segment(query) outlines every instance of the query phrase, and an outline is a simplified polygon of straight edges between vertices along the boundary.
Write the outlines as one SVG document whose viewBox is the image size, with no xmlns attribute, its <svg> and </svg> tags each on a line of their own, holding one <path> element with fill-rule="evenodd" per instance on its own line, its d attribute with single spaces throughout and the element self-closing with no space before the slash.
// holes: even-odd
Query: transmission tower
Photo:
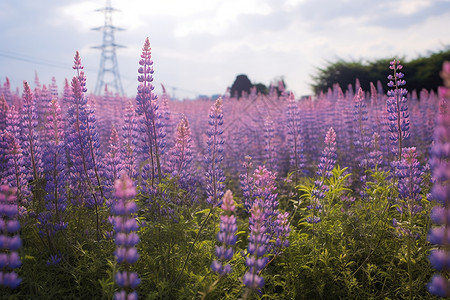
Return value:
<svg viewBox="0 0 450 300">
<path fill-rule="evenodd" d="M 111 7 L 111 1 L 107 0 L 105 8 L 98 9 L 95 11 L 104 12 L 105 18 L 104 26 L 92 28 L 92 30 L 103 31 L 103 41 L 102 45 L 93 47 L 91 48 L 99 49 L 102 51 L 98 76 L 94 94 L 100 95 L 105 86 L 106 85 L 122 95 L 124 94 L 119 72 L 116 54 L 116 48 L 124 48 L 126 47 L 115 43 L 114 35 L 114 31 L 120 31 L 125 30 L 112 25 L 112 13 L 118 10 Z"/>
</svg>

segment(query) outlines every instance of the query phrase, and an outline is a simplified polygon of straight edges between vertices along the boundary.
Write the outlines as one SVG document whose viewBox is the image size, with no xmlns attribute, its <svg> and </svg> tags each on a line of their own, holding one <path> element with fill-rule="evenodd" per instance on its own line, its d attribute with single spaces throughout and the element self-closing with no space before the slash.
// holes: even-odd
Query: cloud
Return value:
<svg viewBox="0 0 450 300">
<path fill-rule="evenodd" d="M 407 29 L 417 25 L 422 24 L 431 18 L 441 17 L 450 12 L 450 1 L 422 1 L 416 0 L 414 1 L 400 1 L 398 5 L 392 4 L 388 8 L 378 14 L 374 14 L 371 20 L 366 24 L 374 26 L 384 27 L 388 29 L 395 29 L 400 28 Z"/>
</svg>

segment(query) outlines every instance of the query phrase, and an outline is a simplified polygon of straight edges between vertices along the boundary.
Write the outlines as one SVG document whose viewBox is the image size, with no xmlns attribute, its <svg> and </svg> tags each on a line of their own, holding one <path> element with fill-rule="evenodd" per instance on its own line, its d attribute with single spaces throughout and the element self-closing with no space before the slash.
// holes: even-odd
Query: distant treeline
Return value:
<svg viewBox="0 0 450 300">
<path fill-rule="evenodd" d="M 386 70 L 390 62 L 394 57 L 391 58 L 381 59 L 373 61 L 347 61 L 340 59 L 334 62 L 328 61 L 325 67 L 317 68 L 316 74 L 312 76 L 313 83 L 311 85 L 313 91 L 316 95 L 322 91 L 325 92 L 335 84 L 339 84 L 342 89 L 346 90 L 349 84 L 354 85 L 356 77 L 359 79 L 361 86 L 364 90 L 369 90 L 371 81 L 375 84 L 379 79 L 386 90 L 388 72 Z M 442 69 L 442 65 L 445 60 L 450 60 L 450 46 L 446 46 L 444 49 L 437 52 L 431 52 L 424 56 L 408 61 L 399 57 L 404 67 L 403 71 L 407 83 L 405 87 L 410 91 L 414 90 L 419 91 L 423 89 L 432 90 L 436 90 L 438 86 L 442 85 L 442 81 L 439 74 Z"/>
</svg>

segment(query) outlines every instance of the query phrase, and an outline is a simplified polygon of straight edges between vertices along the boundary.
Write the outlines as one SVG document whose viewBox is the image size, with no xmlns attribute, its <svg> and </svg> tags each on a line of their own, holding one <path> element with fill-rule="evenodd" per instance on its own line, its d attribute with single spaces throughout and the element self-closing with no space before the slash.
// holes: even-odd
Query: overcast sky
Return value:
<svg viewBox="0 0 450 300">
<path fill-rule="evenodd" d="M 223 94 L 238 74 L 247 74 L 252 82 L 268 84 L 283 75 L 288 88 L 298 96 L 312 93 L 309 84 L 316 68 L 336 59 L 371 59 L 401 56 L 411 59 L 428 52 L 441 50 L 450 43 L 450 0 L 225 0 L 111 0 L 112 6 L 120 11 L 113 14 L 113 25 L 126 29 L 115 34 L 116 43 L 128 47 L 117 51 L 119 68 L 125 93 L 132 98 L 136 93 L 138 60 L 144 40 L 149 36 L 152 50 L 156 91 L 161 92 L 161 82 L 177 97 L 195 97 L 199 94 Z M 90 47 L 102 44 L 102 33 L 90 29 L 104 24 L 104 15 L 94 10 L 105 6 L 106 0 L 0 0 L 0 84 L 8 76 L 14 89 L 17 85 L 21 88 L 23 79 L 33 83 L 36 71 L 42 84 L 49 83 L 54 75 L 61 88 L 65 78 L 71 79 L 75 73 L 71 68 L 75 51 L 79 50 L 86 69 L 88 91 L 94 91 L 100 59 L 100 51 Z"/>
</svg>

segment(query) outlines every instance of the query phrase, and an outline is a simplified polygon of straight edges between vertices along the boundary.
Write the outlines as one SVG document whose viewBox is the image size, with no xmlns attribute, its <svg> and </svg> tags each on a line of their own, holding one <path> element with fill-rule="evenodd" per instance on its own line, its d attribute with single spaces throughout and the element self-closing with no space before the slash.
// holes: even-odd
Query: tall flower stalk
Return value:
<svg viewBox="0 0 450 300">
<path fill-rule="evenodd" d="M 212 262 L 211 268 L 213 272 L 217 273 L 221 276 L 231 273 L 231 266 L 226 262 L 231 260 L 233 256 L 233 247 L 236 243 L 237 237 L 235 234 L 237 230 L 236 218 L 234 214 L 236 206 L 231 191 L 228 189 L 223 198 L 222 205 L 222 213 L 220 217 L 220 230 L 217 236 L 218 241 L 220 242 L 220 246 L 216 246 L 216 250 L 215 253 L 218 258 Z"/>
<path fill-rule="evenodd" d="M 359 153 L 360 157 L 359 156 L 360 165 L 364 170 L 367 169 L 367 158 L 368 150 L 370 146 L 370 141 L 368 121 L 368 112 L 367 107 L 365 101 L 365 96 L 363 91 L 360 87 L 354 98 L 354 122 L 357 124 L 354 128 L 354 137 L 355 135 L 354 144 L 357 152 Z"/>
<path fill-rule="evenodd" d="M 437 246 L 431 252 L 429 258 L 431 265 L 439 272 L 433 276 L 428 286 L 428 290 L 433 294 L 442 297 L 450 297 L 450 283 L 448 275 L 450 270 L 450 250 L 449 246 L 450 228 L 450 176 L 448 170 L 450 170 L 450 111 L 448 105 L 450 98 L 450 62 L 445 62 L 441 73 L 445 86 L 440 88 L 440 92 L 446 99 L 443 98 L 440 106 L 434 133 L 434 144 L 431 151 L 431 156 L 430 163 L 435 181 L 435 183 L 431 191 L 432 198 L 439 204 L 433 207 L 431 214 L 431 219 L 435 225 L 430 231 L 428 235 L 428 240 Z"/>
<path fill-rule="evenodd" d="M 389 114 L 389 128 L 391 144 L 391 152 L 395 155 L 397 160 L 400 160 L 402 156 L 402 149 L 404 146 L 404 141 L 410 136 L 409 127 L 410 129 L 409 115 L 406 96 L 408 92 L 403 86 L 407 83 L 404 79 L 404 74 L 400 72 L 403 68 L 399 61 L 394 59 L 390 64 L 389 68 L 392 70 L 393 74 L 387 77 L 389 80 L 388 87 L 392 88 L 387 93 L 388 98 L 387 101 L 387 110 Z"/>
<path fill-rule="evenodd" d="M 223 160 L 223 148 L 224 140 L 222 136 L 223 132 L 223 121 L 222 98 L 219 97 L 210 108 L 209 113 L 209 126 L 207 133 L 208 138 L 206 143 L 207 147 L 204 160 L 206 165 L 206 187 L 207 197 L 206 202 L 212 205 L 212 209 L 210 209 L 208 214 L 203 221 L 189 250 L 183 266 L 176 279 L 175 282 L 177 282 L 184 270 L 192 252 L 194 246 L 208 220 L 216 207 L 222 204 L 222 198 L 224 194 L 224 185 L 225 177 L 222 169 L 220 165 Z"/>
<path fill-rule="evenodd" d="M 19 114 L 14 105 L 9 108 L 7 116 L 7 124 L 6 131 L 3 136 L 6 150 L 5 154 L 6 166 L 5 178 L 2 178 L 2 184 L 6 184 L 13 188 L 16 188 L 16 195 L 19 206 L 29 207 L 30 202 L 29 200 L 30 196 L 30 192 L 28 184 L 29 175 L 29 169 L 25 167 L 25 162 L 23 157 L 22 148 L 20 144 L 20 139 L 21 131 Z"/>
<path fill-rule="evenodd" d="M 136 195 L 136 190 L 130 178 L 125 174 L 115 181 L 115 193 L 116 201 L 112 207 L 112 211 L 114 218 L 115 242 L 117 246 L 115 253 L 116 260 L 122 270 L 117 272 L 115 276 L 115 282 L 122 289 L 114 294 L 114 299 L 119 300 L 139 299 L 137 294 L 134 290 L 140 284 L 141 280 L 136 272 L 131 271 L 131 267 L 139 258 L 139 254 L 135 247 L 139 242 L 139 237 L 136 232 L 139 228 L 134 215 L 138 209 L 136 204 L 133 199 Z"/>
<path fill-rule="evenodd" d="M 60 107 L 56 99 L 53 99 L 46 114 L 46 121 L 44 130 L 44 134 L 46 143 L 43 146 L 43 166 L 45 181 L 46 182 L 45 189 L 46 193 L 45 198 L 45 211 L 41 212 L 38 217 L 41 236 L 48 238 L 49 247 L 53 250 L 53 244 L 51 238 L 55 233 L 67 227 L 64 216 L 67 204 L 65 166 L 66 168 L 66 154 L 64 144 L 64 132 Z"/>
<path fill-rule="evenodd" d="M 164 143 L 165 132 L 161 114 L 158 109 L 157 98 L 156 94 L 153 92 L 154 88 L 153 83 L 153 61 L 151 57 L 151 49 L 149 39 L 146 37 L 142 51 L 138 72 L 140 74 L 138 77 L 139 84 L 136 99 L 137 104 L 136 113 L 141 116 L 140 121 L 142 126 L 140 127 L 143 141 L 141 151 L 145 164 L 142 178 L 149 181 L 154 189 L 156 181 L 160 182 L 162 178 L 161 160 L 162 150 Z"/>
<path fill-rule="evenodd" d="M 266 265 L 269 257 L 265 256 L 269 241 L 269 237 L 267 233 L 264 204 L 262 199 L 256 199 L 251 209 L 251 215 L 249 219 L 250 226 L 249 243 L 247 249 L 249 255 L 246 259 L 245 265 L 249 268 L 243 277 L 243 282 L 247 289 L 244 295 L 245 300 L 252 291 L 256 291 L 263 287 L 264 283 L 264 278 L 260 276 L 260 272 Z"/>
<path fill-rule="evenodd" d="M 105 158 L 105 188 L 106 198 L 111 198 L 113 190 L 114 183 L 118 178 L 122 168 L 120 153 L 120 142 L 118 134 L 115 126 L 112 126 L 111 134 L 109 141 L 109 150 Z"/>
<path fill-rule="evenodd" d="M 18 205 L 15 193 L 15 188 L 10 188 L 6 185 L 2 185 L 0 188 L 0 287 L 7 287 L 13 289 L 18 287 L 22 280 L 14 270 L 20 266 L 21 262 L 18 251 L 22 245 L 22 241 L 19 235 L 20 225 L 18 218 Z"/>
<path fill-rule="evenodd" d="M 245 156 L 245 163 L 244 161 L 243 166 L 245 169 L 245 173 L 241 174 L 240 175 L 240 183 L 243 194 L 244 200 L 244 206 L 248 213 L 250 210 L 254 201 L 253 188 L 254 184 L 254 180 L 252 174 L 253 170 L 253 166 L 252 157 L 248 156 Z"/>
<path fill-rule="evenodd" d="M 69 151 L 70 167 L 70 176 L 71 200 L 74 205 L 80 207 L 86 206 L 95 208 L 96 233 L 98 241 L 100 238 L 100 223 L 99 208 L 103 201 L 103 191 L 97 163 L 99 143 L 98 142 L 98 134 L 96 130 L 95 118 L 93 110 L 88 106 L 85 94 L 86 90 L 86 78 L 84 74 L 80 56 L 77 50 L 75 57 L 73 69 L 77 69 L 77 76 L 73 77 L 71 84 L 72 88 L 72 101 L 68 110 L 67 125 L 66 146 Z"/>
<path fill-rule="evenodd" d="M 21 112 L 21 121 L 22 131 L 21 140 L 24 162 L 24 166 L 30 170 L 28 173 L 31 176 L 27 179 L 33 182 L 35 186 L 31 189 L 33 192 L 33 209 L 42 210 L 42 202 L 41 204 L 42 193 L 40 185 L 40 180 L 42 173 L 42 150 L 39 143 L 37 128 L 38 124 L 38 117 L 36 113 L 36 104 L 29 86 L 25 80 L 24 84 L 23 101 L 23 106 Z"/>
<path fill-rule="evenodd" d="M 332 171 L 336 163 L 337 156 L 336 149 L 336 134 L 332 126 L 328 131 L 325 138 L 325 147 L 321 155 L 317 173 L 318 179 L 315 181 L 309 196 L 310 196 L 310 203 L 306 208 L 311 211 L 311 215 L 307 217 L 306 221 L 313 225 L 313 233 L 314 231 L 314 224 L 315 224 L 321 221 L 320 214 L 322 212 L 323 204 L 322 202 L 325 197 L 325 192 L 329 189 L 325 184 L 325 180 L 332 175 Z"/>
<path fill-rule="evenodd" d="M 221 164 L 223 160 L 223 150 L 224 140 L 222 135 L 223 133 L 223 119 L 222 98 L 218 98 L 215 103 L 211 107 L 209 113 L 209 126 L 207 133 L 208 138 L 206 143 L 207 145 L 205 158 L 206 170 L 205 176 L 207 185 L 206 187 L 207 197 L 206 202 L 215 206 L 220 205 L 219 200 L 224 196 L 224 186 L 225 176 Z"/>
<path fill-rule="evenodd" d="M 402 159 L 395 164 L 395 169 L 398 180 L 399 202 L 397 209 L 401 214 L 401 225 L 395 218 L 393 223 L 401 228 L 407 240 L 407 263 L 409 292 L 409 298 L 413 299 L 413 276 L 411 268 L 412 251 L 413 243 L 416 237 L 415 231 L 413 233 L 414 225 L 414 217 L 422 208 L 420 202 L 422 198 L 420 194 L 421 190 L 422 174 L 419 161 L 417 159 L 417 155 L 416 148 L 413 147 L 409 148 L 403 148 Z"/>
<path fill-rule="evenodd" d="M 192 205 L 196 198 L 196 178 L 192 162 L 193 158 L 191 139 L 191 129 L 187 117 L 183 114 L 176 129 L 175 136 L 175 141 L 173 146 L 169 151 L 167 168 L 172 177 L 176 179 L 178 186 L 186 193 L 182 195 L 182 200 L 177 203 L 186 206 Z"/>
<path fill-rule="evenodd" d="M 132 103 L 131 101 L 127 103 L 125 111 L 124 123 L 122 127 L 122 139 L 123 141 L 121 151 L 121 155 L 123 166 L 123 170 L 125 171 L 129 178 L 135 178 L 136 174 L 136 150 L 138 143 L 138 134 L 137 121 Z"/>
<path fill-rule="evenodd" d="M 264 159 L 266 166 L 268 166 L 270 170 L 274 171 L 278 171 L 278 164 L 276 148 L 275 143 L 275 136 L 274 123 L 269 114 L 264 121 Z"/>
<path fill-rule="evenodd" d="M 296 186 L 298 184 L 301 172 L 304 168 L 303 151 L 302 128 L 300 117 L 300 111 L 298 106 L 295 100 L 294 94 L 290 93 L 288 100 L 287 113 L 287 139 L 289 148 L 291 169 L 294 174 L 294 182 Z"/>
</svg>

